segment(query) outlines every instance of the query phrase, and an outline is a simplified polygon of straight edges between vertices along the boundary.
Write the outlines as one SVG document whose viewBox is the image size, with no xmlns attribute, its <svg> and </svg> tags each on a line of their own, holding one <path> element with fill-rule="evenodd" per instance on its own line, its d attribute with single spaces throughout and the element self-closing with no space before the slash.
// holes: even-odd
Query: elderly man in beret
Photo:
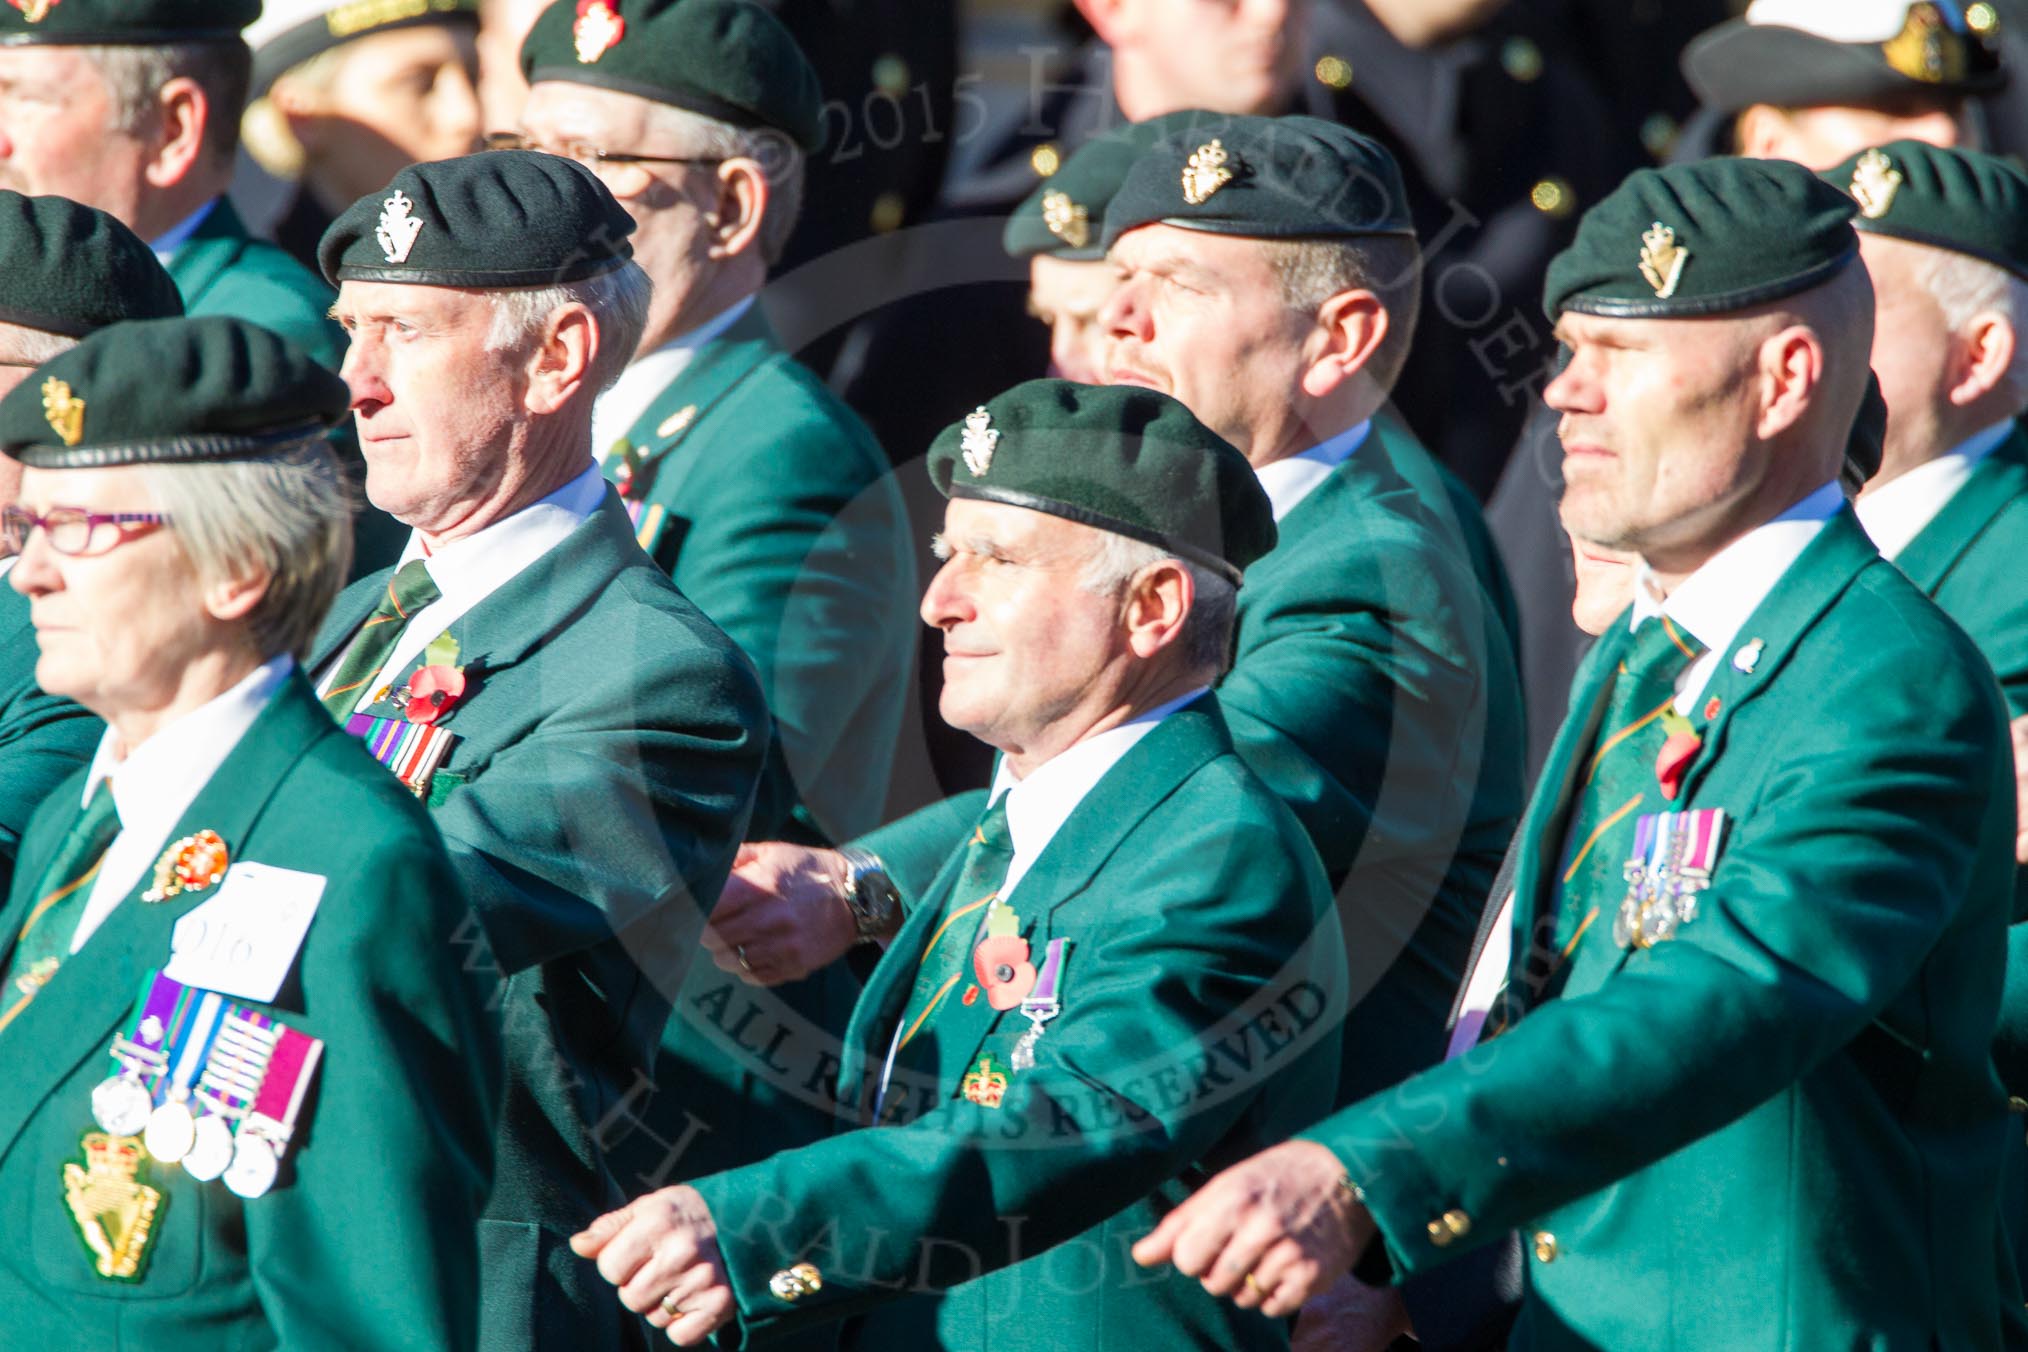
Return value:
<svg viewBox="0 0 2028 1352">
<path fill-rule="evenodd" d="M 108 214 L 59 197 L 31 198 L 0 188 L 0 395 L 27 381 L 36 366 L 73 348 L 84 335 L 122 320 L 178 317 L 184 308 L 173 282 L 141 240 Z M 0 591 L 0 890 L 11 879 L 16 851 L 30 815 L 58 784 L 89 759 L 101 731 L 98 722 L 73 701 L 44 692 L 35 679 L 36 654 L 27 599 L 14 591 Z M 0 506 L 15 501 L 22 466 L 0 451 Z M 0 578 L 16 564 L 12 550 L 0 557 Z"/>
<path fill-rule="evenodd" d="M 531 89 L 514 142 L 576 160 L 595 173 L 634 220 L 634 257 L 655 284 L 646 325 L 622 372 L 593 408 L 593 448 L 633 517 L 638 542 L 757 666 L 773 720 L 774 742 L 753 811 L 750 835 L 830 845 L 879 824 L 914 668 L 916 572 L 904 506 L 885 455 L 857 417 L 779 344 L 757 300 L 797 221 L 808 153 L 822 138 L 817 76 L 781 21 L 750 0 L 560 0 L 538 18 L 521 51 Z M 744 1163 L 827 1134 L 831 1117 L 821 1096 L 797 1092 L 762 1050 L 724 1032 L 738 981 L 706 971 L 709 982 L 680 1002 L 663 1044 L 688 1084 L 630 1102 L 641 1128 L 613 1138 L 637 1191 L 667 1178 Z M 767 1027 L 841 1028 L 857 989 L 849 973 L 838 970 L 773 993 Z"/>
<path fill-rule="evenodd" d="M 1135 1256 L 1176 1266 L 1241 1304 L 1281 1312 L 1363 1255 L 1365 1275 L 1420 1273 L 1519 1227 L 1529 1256 L 1516 1349 L 1670 1346 L 1999 1346 L 2003 1304 L 2021 1301 L 2011 1275 L 1995 1273 L 1996 1195 L 2009 1119 L 1990 1056 L 2012 899 L 2012 812 L 2004 712 L 1988 668 L 1973 643 L 1872 546 L 1837 484 L 1866 385 L 1874 303 L 1845 196 L 1797 165 L 1724 159 L 1636 174 L 1587 216 L 1549 276 L 1546 307 L 1572 357 L 1546 393 L 1563 418 L 1566 524 L 1577 537 L 1640 555 L 1635 603 L 1590 655 L 1520 835 L 1506 997 L 1488 1042 L 1221 1175 L 1165 1220 Z"/>
<path fill-rule="evenodd" d="M 321 245 L 325 273 L 341 289 L 334 313 L 353 340 L 344 366 L 373 502 L 413 529 L 399 567 L 363 579 L 339 598 L 311 653 L 324 705 L 430 807 L 474 911 L 460 938 L 470 961 L 497 977 L 497 1009 L 506 1029 L 508 1085 L 497 1180 L 483 1226 L 482 1343 L 501 1348 L 626 1347 L 641 1329 L 596 1288 L 596 1273 L 563 1250 L 565 1238 L 621 1195 L 599 1134 L 606 1113 L 656 1067 L 656 1046 L 705 906 L 716 898 L 744 828 L 767 745 L 767 713 L 750 663 L 640 550 L 623 506 L 597 471 L 588 441 L 593 399 L 635 350 L 650 285 L 629 254 L 633 222 L 588 169 L 564 157 L 500 150 L 411 168 L 340 216 Z"/>
<path fill-rule="evenodd" d="M 1213 686 L 1229 655 L 1240 574 L 1275 542 L 1271 506 L 1241 456 L 1169 397 L 1046 380 L 1016 386 L 946 430 L 929 450 L 930 477 L 949 501 L 922 615 L 945 639 L 941 714 L 1002 752 L 994 793 L 870 978 L 850 1027 L 840 1082 L 867 1126 L 769 1160 L 641 1197 L 574 1238 L 627 1304 L 689 1346 L 729 1322 L 753 1339 L 855 1316 L 844 1337 L 853 1348 L 1110 1349 L 1133 1346 L 1286 1347 L 1285 1324 L 1228 1308 L 1176 1278 L 1139 1283 L 1124 1247 L 1185 1190 L 1178 1177 L 1291 1129 L 1305 1110 L 1330 1102 L 1344 974 L 1325 881 L 1294 817 L 1236 756 Z"/>
<path fill-rule="evenodd" d="M 291 199 L 272 227 L 274 240 L 310 269 L 316 267 L 316 248 L 335 215 L 409 164 L 456 157 L 477 149 L 482 126 L 478 92 L 478 0 L 267 0 L 244 36 L 252 51 L 251 100 L 241 126 L 246 147 L 262 166 L 295 186 Z"/>
<path fill-rule="evenodd" d="M 149 242 L 177 282 L 190 315 L 235 314 L 279 331 L 335 370 L 344 345 L 325 315 L 330 296 L 317 278 L 275 246 L 252 238 L 224 194 L 231 180 L 251 58 L 240 32 L 261 12 L 255 0 L 39 0 L 0 9 L 0 187 L 72 198 L 108 211 Z"/>
<path fill-rule="evenodd" d="M 451 863 L 426 811 L 328 718 L 297 665 L 348 568 L 350 493 L 324 435 L 348 405 L 344 382 L 277 335 L 240 320 L 210 317 L 121 323 L 89 336 L 0 401 L 0 446 L 26 464 L 20 500 L 0 517 L 19 556 L 8 581 L 32 600 L 42 684 L 83 703 L 107 723 L 95 757 L 35 815 L 0 925 L 0 1052 L 14 1084 L 0 1102 L 0 1210 L 15 1241 L 0 1262 L 0 1341 L 10 1348 L 139 1346 L 176 1352 L 231 1346 L 321 1350 L 474 1348 L 480 1263 L 478 1219 L 491 1180 L 499 1079 L 498 1033 L 455 939 L 465 909 Z"/>
<path fill-rule="evenodd" d="M 1392 160 L 1376 142 L 1317 119 L 1196 119 L 1185 118 L 1136 161 L 1107 208 L 1103 239 L 1123 281 L 1105 308 L 1110 380 L 1159 387 L 1245 454 L 1279 521 L 1279 544 L 1251 566 L 1237 605 L 1236 657 L 1218 688 L 1239 754 L 1298 814 L 1342 899 L 1360 996 L 1347 1027 L 1341 1093 L 1363 1097 L 1437 1061 L 1445 1048 L 1445 1023 L 1478 916 L 1522 804 L 1519 691 L 1504 613 L 1508 588 L 1474 505 L 1398 423 L 1377 417 L 1416 323 L 1417 253 Z M 769 980 L 835 956 L 874 924 L 878 866 L 909 908 L 980 804 L 969 794 L 872 832 L 839 856 L 772 846 L 743 860 L 714 928 Z"/>
</svg>

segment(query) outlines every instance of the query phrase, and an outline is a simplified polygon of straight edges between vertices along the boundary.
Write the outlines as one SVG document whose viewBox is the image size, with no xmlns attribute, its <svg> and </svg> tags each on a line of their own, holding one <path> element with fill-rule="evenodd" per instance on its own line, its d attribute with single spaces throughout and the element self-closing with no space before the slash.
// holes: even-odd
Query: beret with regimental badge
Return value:
<svg viewBox="0 0 2028 1352">
<path fill-rule="evenodd" d="M 120 321 L 180 316 L 185 311 L 177 287 L 148 245 L 111 215 L 58 196 L 30 197 L 0 189 L 0 322 L 75 338 Z"/>
<path fill-rule="evenodd" d="M 1853 224 L 1864 233 L 1888 236 L 1973 256 L 2028 280 L 2028 175 L 2009 161 L 1983 152 L 1942 148 L 1914 140 L 1902 140 L 1856 154 L 1823 175 L 1829 183 L 1851 194 L 1859 209 Z"/>
<path fill-rule="evenodd" d="M 1217 135 L 1232 118 L 1228 115 L 1195 110 L 1186 110 L 1119 127 L 1085 142 L 1013 210 L 1003 233 L 1003 247 L 1010 257 L 1020 258 L 1043 254 L 1067 261 L 1096 261 L 1105 257 L 1101 239 L 1107 209 L 1137 159 L 1167 136 L 1197 128 L 1216 128 L 1205 135 Z"/>
<path fill-rule="evenodd" d="M 0 45 L 143 46 L 185 42 L 224 41 L 236 38 L 261 12 L 260 0 L 6 0 L 0 7 Z"/>
<path fill-rule="evenodd" d="M 1107 209 L 1103 244 L 1108 249 L 1126 231 L 1152 223 L 1253 238 L 1280 239 L 1392 235 L 1413 238 L 1414 228 L 1399 165 L 1381 143 L 1339 124 L 1306 116 L 1236 116 L 1171 132 L 1136 161 Z"/>
<path fill-rule="evenodd" d="M 405 168 L 382 191 L 359 199 L 333 222 L 319 243 L 318 258 L 322 273 L 334 285 L 350 280 L 470 288 L 512 288 L 559 285 L 609 273 L 631 259 L 633 219 L 592 171 L 570 158 L 533 151 L 496 150 Z"/>
<path fill-rule="evenodd" d="M 0 401 L 0 449 L 34 469 L 72 469 L 263 458 L 323 436 L 346 414 L 350 402 L 347 384 L 283 337 L 254 323 L 226 316 L 131 321 L 100 330 L 45 364 Z"/>
<path fill-rule="evenodd" d="M 742 128 L 768 128 L 787 136 L 806 151 L 821 145 L 823 96 L 816 72 L 786 27 L 753 0 L 556 0 L 538 16 L 521 49 L 521 70 L 530 83 L 553 80 L 596 86 L 672 105 Z"/>
<path fill-rule="evenodd" d="M 1867 107 L 1929 93 L 1940 99 L 1994 90 L 2007 81 L 1997 54 L 1998 12 L 1990 0 L 1964 7 L 1952 0 L 1753 0 L 1742 17 L 1722 23 L 1691 40 L 1679 60 L 1688 83 L 1707 107 L 1732 114 L 1757 103 L 1786 108 L 1837 106 Z"/>
<path fill-rule="evenodd" d="M 1244 456 L 1169 396 L 1136 387 L 1098 387 L 1047 378 L 1026 382 L 994 398 L 938 435 L 927 454 L 934 487 L 947 497 L 981 500 L 1036 510 L 1154 545 L 1238 582 L 1244 569 L 1275 546 L 1277 533 L 1270 503 Z"/>
<path fill-rule="evenodd" d="M 1544 309 L 1552 320 L 1565 311 L 1619 318 L 1690 318 L 1731 313 L 1800 293 L 1829 281 L 1857 258 L 1858 238 L 1850 223 L 1855 207 L 1851 199 L 1807 169 L 1789 162 L 1728 157 L 1635 172 L 1583 216 L 1572 244 L 1551 261 L 1546 275 Z"/>
<path fill-rule="evenodd" d="M 264 94 L 282 73 L 347 42 L 384 32 L 425 25 L 457 25 L 476 30 L 478 19 L 478 0 L 265 0 L 258 19 L 243 34 L 253 53 L 252 93 Z"/>
</svg>

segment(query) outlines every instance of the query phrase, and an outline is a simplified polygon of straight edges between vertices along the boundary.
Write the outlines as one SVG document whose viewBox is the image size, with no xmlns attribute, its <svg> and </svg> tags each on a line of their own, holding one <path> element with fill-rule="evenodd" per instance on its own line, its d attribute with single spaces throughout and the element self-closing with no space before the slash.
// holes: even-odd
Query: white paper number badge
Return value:
<svg viewBox="0 0 2028 1352">
<path fill-rule="evenodd" d="M 174 981 L 235 997 L 265 1003 L 274 1001 L 295 960 L 328 882 L 325 876 L 249 862 L 232 863 L 215 894 L 176 921 L 172 938 L 173 955 L 163 974 Z"/>
</svg>

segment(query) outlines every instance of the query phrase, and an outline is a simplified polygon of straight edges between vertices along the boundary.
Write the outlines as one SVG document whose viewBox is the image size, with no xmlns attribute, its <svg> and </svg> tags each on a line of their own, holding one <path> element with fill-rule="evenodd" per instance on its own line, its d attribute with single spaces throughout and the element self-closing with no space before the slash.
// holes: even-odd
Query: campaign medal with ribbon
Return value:
<svg viewBox="0 0 2028 1352">
<path fill-rule="evenodd" d="M 186 988 L 152 971 L 144 981 L 125 1029 L 117 1034 L 109 1051 L 115 1072 L 93 1089 L 91 1099 L 94 1122 L 112 1136 L 139 1136 L 146 1126 L 154 1104 L 155 1087 L 169 1067 L 167 1042 Z"/>
<path fill-rule="evenodd" d="M 1020 1014 L 1030 1021 L 1030 1026 L 1021 1036 L 1011 1054 L 1011 1066 L 1016 1072 L 1032 1069 L 1035 1063 L 1034 1049 L 1045 1031 L 1045 1025 L 1062 1011 L 1059 994 L 1063 964 L 1068 945 L 1068 940 L 1057 938 L 1047 942 L 1043 965 L 1031 991 L 1019 1003 Z"/>
<path fill-rule="evenodd" d="M 1646 814 L 1637 819 L 1632 855 L 1624 868 L 1628 889 L 1615 923 L 1614 938 L 1622 948 L 1646 949 L 1673 937 L 1679 928 L 1697 918 L 1697 894 L 1709 886 L 1726 821 L 1725 811 L 1714 809 Z"/>
<path fill-rule="evenodd" d="M 223 1176 L 225 1186 L 236 1195 L 249 1200 L 260 1197 L 274 1186 L 281 1160 L 294 1133 L 301 1107 L 315 1074 L 324 1046 L 322 1041 L 280 1024 L 257 1092 L 236 1133 L 232 1159 Z"/>
<path fill-rule="evenodd" d="M 448 631 L 430 642 L 423 654 L 423 664 L 400 690 L 383 688 L 372 703 L 393 702 L 399 713 L 380 717 L 355 712 L 346 719 L 345 731 L 361 740 L 371 754 L 419 798 L 427 798 L 433 774 L 448 757 L 458 737 L 437 725 L 462 700 L 469 684 L 465 667 L 457 665 L 459 642 Z"/>
<path fill-rule="evenodd" d="M 187 1173 L 203 1182 L 222 1177 L 234 1158 L 237 1128 L 252 1107 L 266 1074 L 268 1063 L 281 1032 L 279 1024 L 264 1014 L 235 1005 L 228 1010 L 195 1092 L 197 1107 L 194 1142 L 181 1161 Z"/>
<path fill-rule="evenodd" d="M 169 1036 L 167 1072 L 158 1083 L 157 1104 L 148 1119 L 143 1138 L 151 1157 L 168 1164 L 183 1160 L 195 1142 L 195 1115 L 191 1107 L 191 1096 L 204 1067 L 230 1002 L 216 992 L 188 991 L 192 999 L 184 1001 L 177 1024 Z"/>
</svg>

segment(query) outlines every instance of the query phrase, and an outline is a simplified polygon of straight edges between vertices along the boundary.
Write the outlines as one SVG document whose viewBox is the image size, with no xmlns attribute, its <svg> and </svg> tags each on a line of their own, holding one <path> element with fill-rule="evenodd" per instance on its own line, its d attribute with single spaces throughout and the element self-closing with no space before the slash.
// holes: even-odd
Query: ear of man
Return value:
<svg viewBox="0 0 2028 1352">
<path fill-rule="evenodd" d="M 714 235 L 708 255 L 715 260 L 725 260 L 758 250 L 762 224 L 772 194 L 761 166 L 749 158 L 733 158 L 718 167 L 716 202 L 705 218 Z"/>
<path fill-rule="evenodd" d="M 1125 593 L 1123 622 L 1127 631 L 1129 649 L 1144 661 L 1177 644 L 1196 598 L 1195 585 L 1188 568 L 1172 558 L 1148 565 L 1133 577 Z"/>
<path fill-rule="evenodd" d="M 545 322 L 539 339 L 527 356 L 526 369 L 528 383 L 523 402 L 530 412 L 540 414 L 556 413 L 587 387 L 588 375 L 599 350 L 600 337 L 595 315 L 585 305 L 573 303 L 558 307 Z"/>
<path fill-rule="evenodd" d="M 212 112 L 210 99 L 198 81 L 184 76 L 168 80 L 158 93 L 154 126 L 146 131 L 149 153 L 144 172 L 147 182 L 157 189 L 172 187 L 182 182 L 204 160 L 206 134 Z"/>
</svg>

